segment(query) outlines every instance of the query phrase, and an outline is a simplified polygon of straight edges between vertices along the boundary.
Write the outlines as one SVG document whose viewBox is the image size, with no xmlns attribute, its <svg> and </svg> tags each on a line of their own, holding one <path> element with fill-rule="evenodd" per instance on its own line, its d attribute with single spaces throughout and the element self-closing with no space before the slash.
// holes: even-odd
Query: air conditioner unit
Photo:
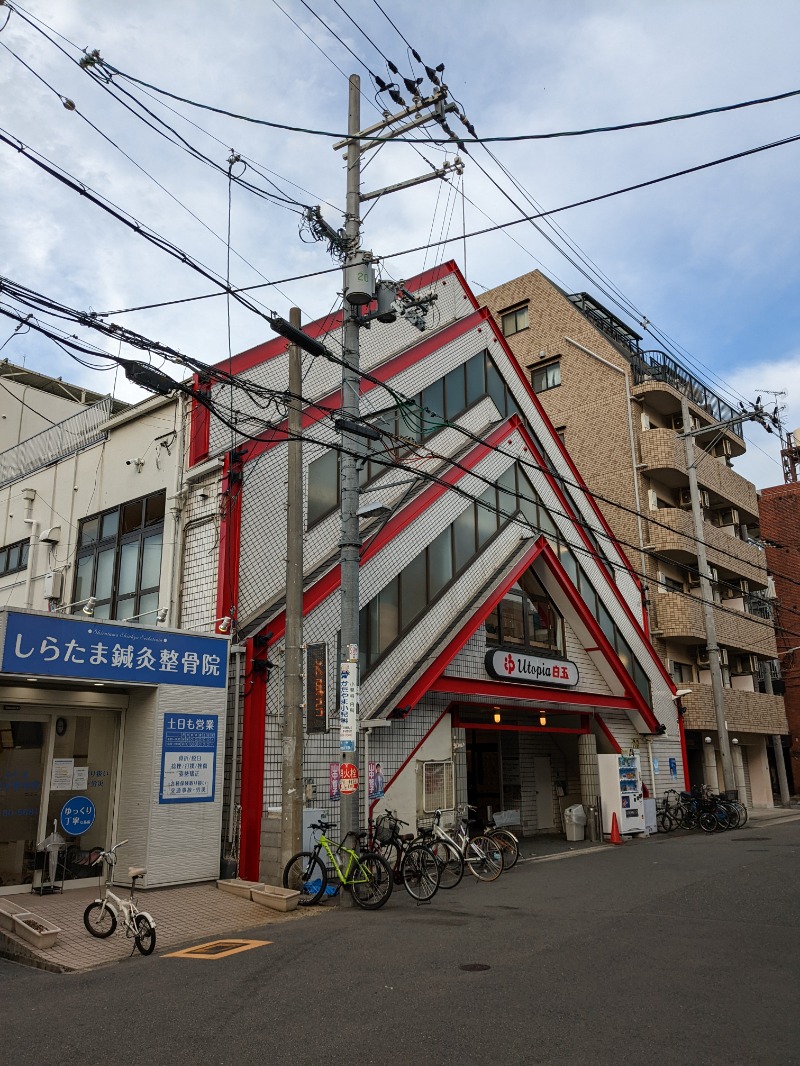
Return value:
<svg viewBox="0 0 800 1066">
<path fill-rule="evenodd" d="M 724 438 L 721 443 L 721 455 L 729 459 L 732 455 L 732 446 L 730 441 Z"/>
<path fill-rule="evenodd" d="M 680 490 L 679 497 L 679 505 L 683 508 L 691 508 L 692 504 L 691 493 L 690 489 L 686 488 Z"/>
<path fill-rule="evenodd" d="M 700 498 L 700 502 L 702 507 L 707 509 L 711 506 L 709 493 L 705 490 L 700 490 L 699 494 Z"/>
<path fill-rule="evenodd" d="M 750 654 L 738 655 L 735 660 L 735 673 L 740 675 L 757 673 L 759 668 L 759 662 L 757 656 Z"/>
<path fill-rule="evenodd" d="M 671 426 L 674 430 L 678 432 L 682 432 L 684 426 L 683 419 L 681 415 L 673 415 L 671 419 Z"/>
<path fill-rule="evenodd" d="M 710 581 L 714 584 L 718 583 L 719 580 L 717 568 L 709 565 Z"/>
<path fill-rule="evenodd" d="M 722 527 L 729 526 L 738 526 L 740 516 L 737 508 L 728 508 L 715 513 L 715 523 Z"/>
<path fill-rule="evenodd" d="M 699 666 L 708 666 L 710 663 L 710 657 L 707 647 L 699 647 L 697 655 L 697 662 Z"/>
</svg>

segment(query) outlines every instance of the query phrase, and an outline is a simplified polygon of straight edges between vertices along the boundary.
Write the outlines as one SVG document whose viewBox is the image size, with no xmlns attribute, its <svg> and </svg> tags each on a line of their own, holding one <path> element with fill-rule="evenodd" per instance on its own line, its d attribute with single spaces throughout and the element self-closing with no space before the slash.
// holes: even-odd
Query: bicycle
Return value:
<svg viewBox="0 0 800 1066">
<path fill-rule="evenodd" d="M 375 852 L 386 860 L 393 872 L 395 884 L 402 883 L 410 895 L 418 902 L 429 902 L 440 888 L 441 873 L 437 858 L 430 846 L 414 839 L 414 834 L 400 834 L 400 826 L 409 825 L 388 810 L 376 820 L 373 841 Z"/>
<path fill-rule="evenodd" d="M 509 829 L 497 825 L 492 815 L 483 823 L 482 834 L 495 841 L 500 850 L 503 863 L 503 870 L 512 868 L 519 859 L 519 840 Z M 467 811 L 478 811 L 475 806 L 467 805 Z"/>
<path fill-rule="evenodd" d="M 114 932 L 121 917 L 127 937 L 134 937 L 134 947 L 144 956 L 152 954 L 156 944 L 155 921 L 149 913 L 138 909 L 135 899 L 136 880 L 146 874 L 146 869 L 130 867 L 128 872 L 131 882 L 129 899 L 123 900 L 111 890 L 113 871 L 117 861 L 116 850 L 126 844 L 125 840 L 116 844 L 108 851 L 100 851 L 92 865 L 97 865 L 104 862 L 108 865 L 108 876 L 103 896 L 89 904 L 84 911 L 83 919 L 85 927 L 92 936 L 102 939 L 109 938 Z"/>
<path fill-rule="evenodd" d="M 465 867 L 476 879 L 487 882 L 496 880 L 503 871 L 503 859 L 497 843 L 483 833 L 469 838 L 467 818 L 461 817 L 455 839 L 440 827 L 442 810 L 437 809 L 434 814 L 433 824 L 431 828 L 434 842 L 446 845 L 449 850 L 447 857 L 439 860 L 442 865 L 441 887 L 453 887 L 461 881 Z M 460 870 L 455 864 L 459 860 Z M 425 838 L 421 836 L 423 843 Z"/>
<path fill-rule="evenodd" d="M 355 902 L 364 909 L 377 909 L 385 904 L 391 895 L 394 882 L 393 873 L 385 859 L 380 855 L 367 851 L 360 855 L 354 850 L 326 836 L 327 830 L 334 827 L 335 823 L 319 822 L 311 825 L 311 829 L 319 833 L 312 851 L 300 852 L 290 858 L 283 871 L 283 887 L 301 891 L 298 904 L 305 906 L 314 904 L 321 898 L 327 887 L 329 878 L 328 868 L 320 857 L 323 849 L 331 865 L 333 874 L 342 886 L 348 887 Z M 348 858 L 344 870 L 337 858 L 336 852 Z M 367 837 L 365 831 L 351 834 L 361 838 Z"/>
</svg>

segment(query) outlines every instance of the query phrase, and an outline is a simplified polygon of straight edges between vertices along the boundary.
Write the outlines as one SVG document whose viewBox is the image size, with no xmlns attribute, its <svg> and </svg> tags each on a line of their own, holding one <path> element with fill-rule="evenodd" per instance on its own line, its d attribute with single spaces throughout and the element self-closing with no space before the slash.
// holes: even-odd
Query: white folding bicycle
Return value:
<svg viewBox="0 0 800 1066">
<path fill-rule="evenodd" d="M 156 942 L 155 922 L 151 915 L 138 909 L 135 899 L 136 880 L 146 874 L 146 869 L 130 867 L 128 872 L 131 882 L 129 899 L 123 900 L 111 890 L 114 868 L 117 860 L 116 849 L 128 842 L 125 840 L 116 844 L 108 851 L 101 851 L 92 866 L 104 862 L 108 863 L 108 876 L 103 896 L 89 904 L 84 911 L 83 920 L 87 930 L 93 937 L 106 938 L 113 934 L 121 917 L 127 937 L 134 938 L 134 946 L 143 955 L 149 955 L 153 952 Z"/>
</svg>

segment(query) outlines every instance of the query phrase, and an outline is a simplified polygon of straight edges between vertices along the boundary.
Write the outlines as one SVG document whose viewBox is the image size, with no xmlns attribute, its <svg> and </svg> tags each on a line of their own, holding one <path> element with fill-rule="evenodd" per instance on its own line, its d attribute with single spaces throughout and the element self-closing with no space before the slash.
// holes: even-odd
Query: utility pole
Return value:
<svg viewBox="0 0 800 1066">
<path fill-rule="evenodd" d="M 354 706 L 348 706 L 349 715 L 356 720 L 349 722 L 349 735 L 354 737 L 353 750 L 347 750 L 348 740 L 341 734 L 342 762 L 339 779 L 344 781 L 349 773 L 343 766 L 352 762 L 358 775 L 357 683 L 359 634 L 359 581 L 360 541 L 358 511 L 358 472 L 356 458 L 358 438 L 342 424 L 340 463 L 341 528 L 340 549 L 341 591 L 341 661 L 357 662 L 350 669 L 357 681 L 351 688 Z M 344 272 L 344 357 L 347 364 L 343 369 L 341 408 L 342 420 L 357 423 L 360 415 L 359 332 L 359 309 L 348 298 L 352 273 L 364 259 L 360 254 L 360 178 L 361 174 L 360 127 L 360 77 L 352 74 L 349 79 L 346 218 L 344 227 L 347 243 Z M 358 830 L 358 792 L 340 793 L 340 825 L 342 836 Z M 344 893 L 343 900 L 351 899 Z M 345 844 L 352 846 L 352 839 Z"/>
<path fill-rule="evenodd" d="M 719 647 L 717 643 L 714 613 L 713 592 L 707 560 L 704 528 L 693 442 L 693 432 L 683 432 L 687 468 L 689 479 L 692 515 L 700 581 L 702 606 L 711 679 L 713 699 L 722 765 L 724 787 L 727 792 L 736 788 L 729 737 L 726 723 L 724 690 Z M 692 425 L 687 397 L 681 395 L 681 409 L 684 428 Z M 712 427 L 703 427 L 706 431 Z"/>
<path fill-rule="evenodd" d="M 286 604 L 285 666 L 284 675 L 284 713 L 282 747 L 281 870 L 302 845 L 303 673 L 303 636 L 302 613 L 303 583 L 303 481 L 301 430 L 302 426 L 302 377 L 300 348 L 293 342 L 288 349 L 289 366 L 288 381 L 290 394 L 288 409 Z M 290 324 L 299 330 L 301 319 L 300 308 L 290 308 Z"/>
</svg>

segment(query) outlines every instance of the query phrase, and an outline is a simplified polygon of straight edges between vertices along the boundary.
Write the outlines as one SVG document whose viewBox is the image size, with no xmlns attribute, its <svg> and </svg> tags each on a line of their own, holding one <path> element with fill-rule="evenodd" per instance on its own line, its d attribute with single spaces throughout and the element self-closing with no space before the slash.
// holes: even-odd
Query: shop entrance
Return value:
<svg viewBox="0 0 800 1066">
<path fill-rule="evenodd" d="M 503 786 L 502 759 L 499 732 L 481 729 L 466 729 L 466 740 L 467 795 L 468 803 L 477 807 L 477 818 L 482 821 L 487 818 L 489 807 L 494 813 L 503 809 Z"/>
<path fill-rule="evenodd" d="M 109 846 L 119 729 L 119 715 L 112 710 L 69 709 L 36 714 L 19 711 L 0 719 L 0 890 L 27 885 L 38 887 L 97 875 L 91 864 L 96 851 Z"/>
</svg>

